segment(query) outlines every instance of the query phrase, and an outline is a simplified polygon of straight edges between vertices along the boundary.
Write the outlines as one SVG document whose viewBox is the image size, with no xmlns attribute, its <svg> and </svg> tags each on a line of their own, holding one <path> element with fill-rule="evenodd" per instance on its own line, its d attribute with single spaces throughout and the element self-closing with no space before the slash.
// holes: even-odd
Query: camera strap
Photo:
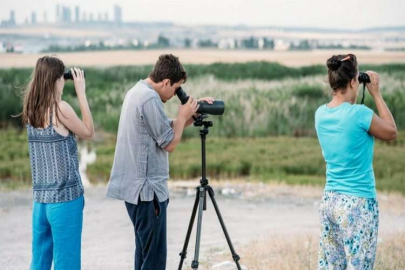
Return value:
<svg viewBox="0 0 405 270">
<path fill-rule="evenodd" d="M 366 86 L 364 82 L 363 84 L 363 96 L 361 101 L 361 105 L 365 104 L 364 103 L 365 95 L 365 88 Z"/>
</svg>

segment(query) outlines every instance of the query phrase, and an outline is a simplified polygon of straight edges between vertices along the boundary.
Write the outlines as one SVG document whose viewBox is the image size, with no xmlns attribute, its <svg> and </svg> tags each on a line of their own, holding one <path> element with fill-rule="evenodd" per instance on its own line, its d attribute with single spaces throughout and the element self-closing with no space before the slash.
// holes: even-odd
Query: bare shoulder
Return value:
<svg viewBox="0 0 405 270">
<path fill-rule="evenodd" d="M 74 110 L 70 104 L 65 101 L 61 100 L 58 104 L 58 105 L 60 112 L 59 114 L 58 112 L 59 117 L 62 122 L 65 120 L 69 119 L 73 119 L 70 117 L 75 117 L 76 115 L 75 111 Z"/>
<path fill-rule="evenodd" d="M 71 110 L 72 108 L 70 104 L 63 100 L 62 100 L 58 102 L 58 107 L 59 105 L 60 110 L 64 111 Z"/>
</svg>

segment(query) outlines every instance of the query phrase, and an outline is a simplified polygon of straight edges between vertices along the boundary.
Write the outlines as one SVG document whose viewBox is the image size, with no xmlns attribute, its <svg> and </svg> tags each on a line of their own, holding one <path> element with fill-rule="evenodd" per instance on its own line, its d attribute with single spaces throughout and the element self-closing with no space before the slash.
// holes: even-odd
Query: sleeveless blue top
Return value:
<svg viewBox="0 0 405 270">
<path fill-rule="evenodd" d="M 52 121 L 52 112 L 50 118 L 50 125 L 43 129 L 35 128 L 29 124 L 26 125 L 28 138 L 29 150 L 33 188 L 33 198 L 35 202 L 44 203 L 57 203 L 71 201 L 83 195 L 84 191 L 79 171 L 78 152 L 77 143 L 74 135 L 70 130 L 68 136 L 62 136 L 54 129 Z"/>
</svg>

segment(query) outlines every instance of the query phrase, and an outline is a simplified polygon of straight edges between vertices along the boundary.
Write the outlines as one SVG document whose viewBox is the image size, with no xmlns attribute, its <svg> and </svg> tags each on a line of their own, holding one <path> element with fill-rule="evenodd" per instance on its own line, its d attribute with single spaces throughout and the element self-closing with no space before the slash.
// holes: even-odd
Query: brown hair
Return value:
<svg viewBox="0 0 405 270">
<path fill-rule="evenodd" d="M 158 83 L 166 79 L 170 80 L 171 85 L 180 81 L 183 80 L 183 84 L 187 79 L 187 73 L 184 69 L 177 57 L 171 54 L 164 54 L 159 56 L 159 58 L 155 65 L 153 69 L 148 76 L 153 82 Z"/>
<path fill-rule="evenodd" d="M 357 63 L 357 59 L 355 55 L 351 54 L 345 55 L 335 55 L 328 59 L 326 64 L 328 68 L 328 78 L 331 88 L 335 91 L 339 89 L 345 89 L 350 81 L 357 76 L 358 70 Z"/>
<path fill-rule="evenodd" d="M 28 123 L 35 128 L 42 128 L 47 122 L 47 116 L 48 108 L 51 113 L 54 109 L 56 115 L 57 120 L 59 108 L 57 101 L 57 97 L 55 89 L 55 84 L 57 80 L 63 76 L 65 68 L 64 64 L 61 60 L 54 56 L 45 56 L 38 59 L 34 70 L 31 76 L 31 80 L 25 89 L 23 105 L 22 117 L 22 121 L 25 126 Z"/>
</svg>

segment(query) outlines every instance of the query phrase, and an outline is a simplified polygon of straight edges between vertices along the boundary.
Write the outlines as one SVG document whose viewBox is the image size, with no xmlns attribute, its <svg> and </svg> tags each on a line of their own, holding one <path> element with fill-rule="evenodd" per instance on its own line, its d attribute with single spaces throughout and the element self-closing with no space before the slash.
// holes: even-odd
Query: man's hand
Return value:
<svg viewBox="0 0 405 270">
<path fill-rule="evenodd" d="M 203 97 L 205 98 L 201 98 L 197 101 L 199 102 L 203 101 L 208 103 L 209 104 L 214 104 L 212 103 L 216 100 L 212 97 Z"/>
<path fill-rule="evenodd" d="M 205 102 L 209 104 L 213 104 L 215 100 L 213 97 L 206 97 L 198 99 L 198 102 Z M 197 112 L 195 115 L 194 113 L 194 117 L 198 117 L 199 115 Z"/>
<path fill-rule="evenodd" d="M 207 102 L 209 104 L 213 104 L 215 100 L 213 97 L 206 97 L 198 99 L 198 102 Z M 186 120 L 185 127 L 187 127 L 194 123 L 194 118 L 190 117 L 187 121 Z M 200 115 L 197 113 L 196 113 L 192 116 L 197 117 Z"/>
<path fill-rule="evenodd" d="M 186 121 L 192 117 L 197 111 L 199 106 L 196 100 L 191 96 L 189 96 L 189 98 L 186 104 L 182 105 L 180 105 L 178 114 L 178 118 L 182 118 L 185 122 Z"/>
</svg>

